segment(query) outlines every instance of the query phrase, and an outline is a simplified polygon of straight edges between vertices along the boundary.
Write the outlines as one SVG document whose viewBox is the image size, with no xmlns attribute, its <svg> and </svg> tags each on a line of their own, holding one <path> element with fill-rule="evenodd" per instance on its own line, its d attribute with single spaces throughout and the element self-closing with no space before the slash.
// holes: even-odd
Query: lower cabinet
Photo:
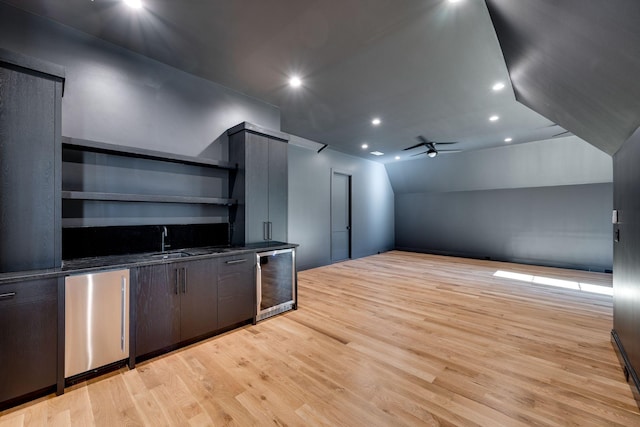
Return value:
<svg viewBox="0 0 640 427">
<path fill-rule="evenodd" d="M 206 259 L 151 266 L 138 267 L 136 281 L 136 356 L 145 355 L 213 331 L 217 330 L 217 300 L 216 273 L 217 265 L 214 259 Z"/>
<path fill-rule="evenodd" d="M 56 385 L 57 349 L 57 308 L 58 278 L 33 280 L 0 285 L 0 403 Z"/>
<path fill-rule="evenodd" d="M 217 298 L 216 275 L 217 265 L 214 258 L 194 261 L 177 263 L 168 265 L 170 280 L 179 288 L 180 300 L 180 341 L 184 341 L 215 331 L 217 327 Z"/>
<path fill-rule="evenodd" d="M 256 257 L 255 253 L 218 258 L 218 328 L 224 328 L 255 317 L 256 305 L 256 295 L 255 272 Z"/>
<path fill-rule="evenodd" d="M 139 267 L 136 270 L 136 285 L 135 302 L 136 306 L 135 341 L 135 356 L 141 356 L 172 345 L 180 341 L 180 297 L 173 284 L 170 284 L 167 272 L 168 265 L 159 265 Z"/>
</svg>

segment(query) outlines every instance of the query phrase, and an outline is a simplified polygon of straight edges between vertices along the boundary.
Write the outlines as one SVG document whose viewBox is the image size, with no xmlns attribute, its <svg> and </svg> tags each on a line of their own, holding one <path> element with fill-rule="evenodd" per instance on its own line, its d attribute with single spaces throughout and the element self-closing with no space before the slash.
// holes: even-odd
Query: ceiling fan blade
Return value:
<svg viewBox="0 0 640 427">
<path fill-rule="evenodd" d="M 426 151 L 412 155 L 410 156 L 412 157 L 428 153 L 428 151 Z"/>
<path fill-rule="evenodd" d="M 422 146 L 423 146 L 426 144 L 423 142 L 420 143 L 407 148 L 403 149 L 404 151 L 409 150 Z"/>
<path fill-rule="evenodd" d="M 563 132 L 562 132 L 552 136 L 553 138 L 561 136 L 567 134 L 569 134 L 574 135 L 569 131 L 565 131 Z"/>
<path fill-rule="evenodd" d="M 422 135 L 419 135 L 415 138 L 423 144 L 427 144 L 431 142 L 428 139 Z"/>
<path fill-rule="evenodd" d="M 464 150 L 438 150 L 438 153 L 455 153 L 463 151 Z"/>
<path fill-rule="evenodd" d="M 433 142 L 433 144 L 438 145 L 452 144 L 456 144 L 458 142 Z"/>
</svg>

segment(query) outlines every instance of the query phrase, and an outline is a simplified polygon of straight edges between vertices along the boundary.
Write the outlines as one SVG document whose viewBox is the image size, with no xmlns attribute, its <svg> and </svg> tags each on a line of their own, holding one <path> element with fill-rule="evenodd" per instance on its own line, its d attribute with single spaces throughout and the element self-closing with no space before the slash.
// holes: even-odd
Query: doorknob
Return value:
<svg viewBox="0 0 640 427">
<path fill-rule="evenodd" d="M 351 229 L 351 226 L 346 226 L 346 229 L 349 230 Z"/>
</svg>

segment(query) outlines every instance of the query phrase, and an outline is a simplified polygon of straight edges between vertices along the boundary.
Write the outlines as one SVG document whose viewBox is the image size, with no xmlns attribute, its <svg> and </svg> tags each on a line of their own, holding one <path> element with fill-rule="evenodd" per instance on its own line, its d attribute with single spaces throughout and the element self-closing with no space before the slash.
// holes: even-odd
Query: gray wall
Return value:
<svg viewBox="0 0 640 427">
<path fill-rule="evenodd" d="M 449 155 L 430 159 L 425 158 L 386 165 L 395 194 L 395 211 L 396 247 L 410 250 L 556 266 L 600 270 L 612 269 L 611 217 L 612 201 L 612 158 L 576 137 L 564 138 Z"/>
<path fill-rule="evenodd" d="M 29 14 L 0 2 L 0 47 L 49 61 L 64 66 L 66 70 L 66 81 L 62 107 L 62 134 L 66 136 L 196 156 L 201 154 L 213 158 L 226 157 L 225 138 L 220 138 L 226 129 L 246 120 L 274 130 L 280 130 L 280 112 L 276 107 L 246 96 L 220 85 L 189 74 L 57 23 Z"/>
<path fill-rule="evenodd" d="M 301 244 L 298 253 L 298 266 L 300 270 L 330 264 L 330 197 L 331 171 L 334 170 L 352 175 L 352 257 L 357 258 L 392 249 L 394 245 L 394 194 L 383 164 L 351 156 L 327 149 L 318 154 L 313 150 L 289 144 L 289 240 Z"/>
</svg>

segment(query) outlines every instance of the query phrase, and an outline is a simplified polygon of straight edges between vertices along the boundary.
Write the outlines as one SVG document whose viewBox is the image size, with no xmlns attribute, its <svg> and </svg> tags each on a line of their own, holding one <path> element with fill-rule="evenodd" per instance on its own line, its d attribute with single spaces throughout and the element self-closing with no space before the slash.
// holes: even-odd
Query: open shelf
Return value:
<svg viewBox="0 0 640 427">
<path fill-rule="evenodd" d="M 164 195 L 150 195 L 128 194 L 97 192 L 71 191 L 62 191 L 62 198 L 69 200 L 84 200 L 105 201 L 128 202 L 172 203 L 193 204 L 205 204 L 214 205 L 231 206 L 238 203 L 235 199 L 218 198 L 210 197 L 176 196 Z"/>
<path fill-rule="evenodd" d="M 172 224 L 192 225 L 197 224 L 223 224 L 229 222 L 231 207 L 237 205 L 237 198 L 229 198 L 229 182 L 235 178 L 237 166 L 225 160 L 218 160 L 174 154 L 67 137 L 63 137 L 62 154 L 62 228 L 165 225 Z"/>
<path fill-rule="evenodd" d="M 117 145 L 68 137 L 62 137 L 62 142 L 63 148 L 75 149 L 83 151 L 138 158 L 161 161 L 216 168 L 233 170 L 237 169 L 237 165 L 232 163 L 218 160 L 175 154 L 139 148 L 121 146 Z"/>
<path fill-rule="evenodd" d="M 109 226 L 139 226 L 140 222 L 138 218 L 121 218 L 100 217 L 96 218 L 62 218 L 62 228 L 104 227 Z M 228 223 L 228 218 L 224 217 L 181 217 L 168 222 L 179 224 L 219 224 Z M 161 217 L 147 217 L 147 225 L 152 224 L 167 224 L 167 218 Z"/>
</svg>

